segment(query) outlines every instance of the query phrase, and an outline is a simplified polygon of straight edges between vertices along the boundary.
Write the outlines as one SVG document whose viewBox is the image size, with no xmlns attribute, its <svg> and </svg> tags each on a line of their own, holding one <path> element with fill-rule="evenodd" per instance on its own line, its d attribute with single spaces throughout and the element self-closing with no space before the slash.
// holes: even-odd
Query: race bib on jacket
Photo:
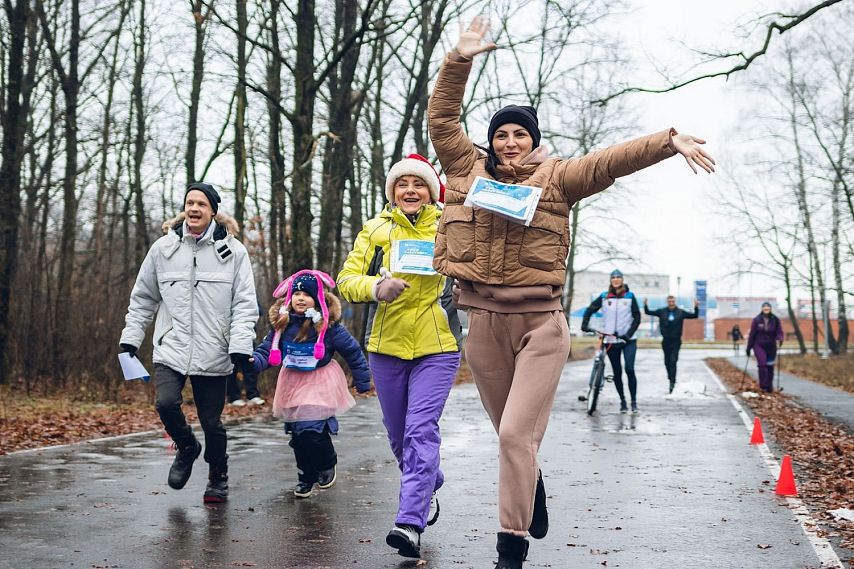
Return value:
<svg viewBox="0 0 854 569">
<path fill-rule="evenodd" d="M 473 183 L 468 192 L 464 205 L 475 208 L 484 209 L 501 216 L 526 226 L 530 225 L 542 193 L 542 188 L 537 187 L 503 183 L 490 179 L 478 176 Z"/>
<path fill-rule="evenodd" d="M 285 352 L 283 362 L 284 367 L 301 371 L 312 371 L 317 368 L 318 360 L 313 356 L 314 347 L 314 343 L 289 343 L 285 342 Z"/>
<path fill-rule="evenodd" d="M 411 239 L 394 241 L 391 248 L 392 256 L 390 265 L 393 273 L 402 273 L 431 276 L 437 274 L 432 265 L 434 253 L 434 242 L 432 241 Z"/>
</svg>

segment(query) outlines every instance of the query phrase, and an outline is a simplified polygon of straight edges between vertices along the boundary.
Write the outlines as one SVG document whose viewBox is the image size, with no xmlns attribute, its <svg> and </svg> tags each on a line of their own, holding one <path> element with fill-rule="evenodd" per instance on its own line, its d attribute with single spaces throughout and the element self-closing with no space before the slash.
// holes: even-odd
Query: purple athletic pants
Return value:
<svg viewBox="0 0 854 569">
<path fill-rule="evenodd" d="M 775 343 L 767 344 L 762 344 L 756 343 L 753 348 L 757 363 L 760 388 L 766 392 L 773 392 L 774 368 L 774 363 L 776 359 L 777 347 Z"/>
<path fill-rule="evenodd" d="M 460 353 L 448 353 L 425 356 L 414 360 L 406 360 L 381 354 L 369 353 L 369 362 L 391 447 L 401 471 L 399 505 L 396 523 L 411 525 L 423 530 L 426 525 L 432 493 L 442 486 L 444 477 L 440 469 L 440 436 L 439 421 L 459 366 Z"/>
</svg>

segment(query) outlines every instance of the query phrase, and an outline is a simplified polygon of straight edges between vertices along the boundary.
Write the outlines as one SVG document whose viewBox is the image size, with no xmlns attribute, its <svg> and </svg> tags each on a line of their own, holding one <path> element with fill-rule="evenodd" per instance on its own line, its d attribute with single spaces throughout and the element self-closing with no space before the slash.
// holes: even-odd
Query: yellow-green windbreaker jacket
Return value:
<svg viewBox="0 0 854 569">
<path fill-rule="evenodd" d="M 380 267 L 390 268 L 391 246 L 395 240 L 412 239 L 435 241 L 441 210 L 433 204 L 423 207 L 414 225 L 398 208 L 390 209 L 389 205 L 380 215 L 366 222 L 345 262 L 337 280 L 338 289 L 345 300 L 352 303 L 375 302 L 370 314 L 366 342 L 368 351 L 410 360 L 428 355 L 460 351 L 461 327 L 451 297 L 452 280 L 438 274 L 431 276 L 395 273 L 394 277 L 404 279 L 410 284 L 397 299 L 390 303 L 383 302 L 377 303 L 374 294 L 374 287 L 380 279 Z"/>
</svg>

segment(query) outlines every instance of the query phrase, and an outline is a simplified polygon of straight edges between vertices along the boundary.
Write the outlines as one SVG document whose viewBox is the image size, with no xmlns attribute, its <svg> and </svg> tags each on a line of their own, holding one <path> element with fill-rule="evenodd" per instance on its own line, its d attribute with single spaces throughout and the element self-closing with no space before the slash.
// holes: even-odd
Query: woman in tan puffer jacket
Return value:
<svg viewBox="0 0 854 569">
<path fill-rule="evenodd" d="M 434 148 L 447 177 L 446 206 L 440 219 L 433 263 L 438 272 L 456 278 L 459 289 L 458 304 L 469 310 L 469 333 L 464 350 L 484 406 L 499 436 L 499 523 L 497 569 L 521 568 L 529 547 L 525 536 L 544 538 L 548 528 L 545 491 L 537 461 L 537 453 L 547 425 L 558 382 L 569 351 L 569 335 L 560 300 L 564 282 L 569 241 L 568 216 L 573 203 L 612 186 L 616 178 L 630 174 L 677 154 L 683 155 L 691 168 L 714 172 L 714 161 L 700 146 L 703 140 L 668 129 L 571 160 L 549 158 L 544 148 L 539 146 L 540 134 L 535 108 L 511 105 L 496 112 L 489 124 L 487 149 L 481 149 L 466 136 L 460 124 L 461 103 L 474 56 L 497 47 L 482 42 L 489 22 L 478 17 L 460 39 L 443 64 L 429 102 L 429 129 Z M 528 226 L 478 208 L 463 205 L 470 187 L 478 176 L 508 183 L 542 188 L 541 196 Z"/>
</svg>

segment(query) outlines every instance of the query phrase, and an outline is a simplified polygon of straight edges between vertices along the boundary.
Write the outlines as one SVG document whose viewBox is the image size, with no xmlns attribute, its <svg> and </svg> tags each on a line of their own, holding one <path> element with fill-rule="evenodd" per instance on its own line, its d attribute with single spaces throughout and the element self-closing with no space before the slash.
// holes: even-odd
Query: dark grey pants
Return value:
<svg viewBox="0 0 854 569">
<path fill-rule="evenodd" d="M 221 420 L 221 416 L 224 406 L 227 376 L 203 376 L 191 375 L 190 379 L 195 403 L 200 423 L 205 436 L 205 461 L 214 466 L 226 467 L 228 457 L 226 453 L 227 441 L 226 430 Z M 182 391 L 188 377 L 162 364 L 155 364 L 156 409 L 167 432 L 179 447 L 189 447 L 195 438 L 191 428 L 187 423 L 181 407 L 183 402 Z"/>
</svg>

